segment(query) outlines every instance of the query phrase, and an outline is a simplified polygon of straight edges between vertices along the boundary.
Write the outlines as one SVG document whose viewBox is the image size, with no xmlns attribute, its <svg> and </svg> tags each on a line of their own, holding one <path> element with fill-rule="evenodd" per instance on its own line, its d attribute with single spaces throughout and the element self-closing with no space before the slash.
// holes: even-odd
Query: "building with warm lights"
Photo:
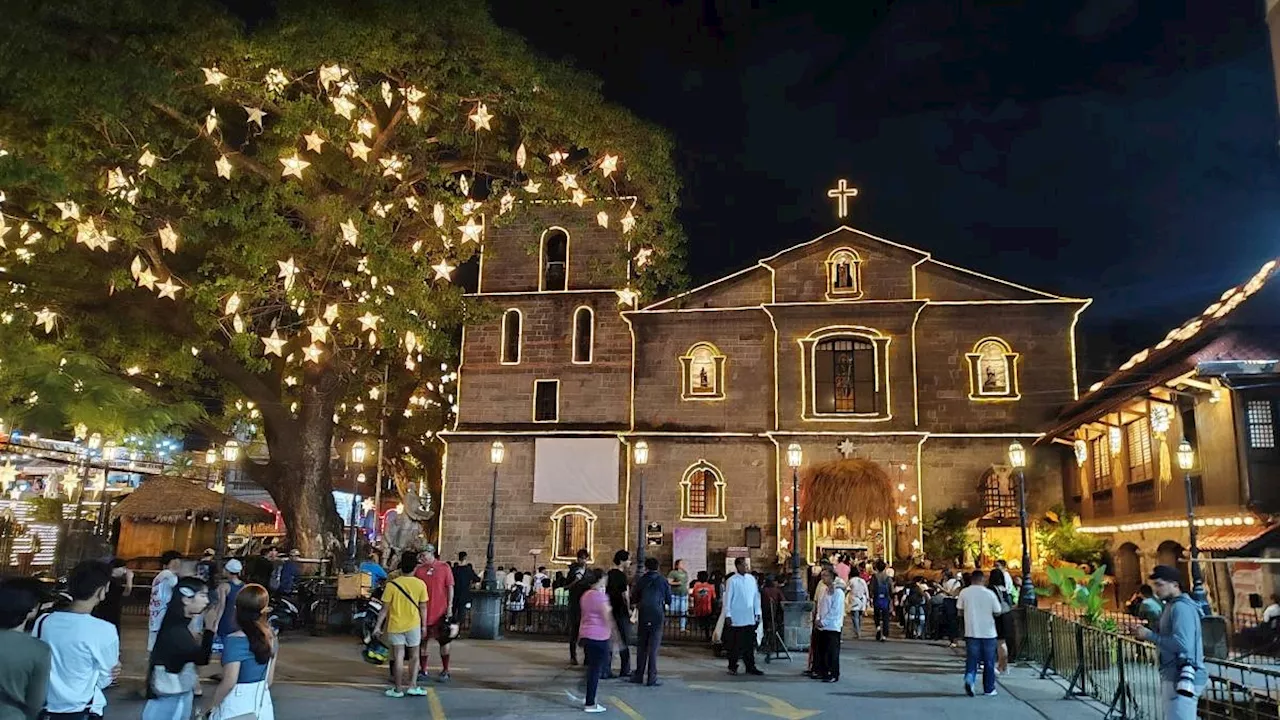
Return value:
<svg viewBox="0 0 1280 720">
<path fill-rule="evenodd" d="M 802 476 L 810 466 L 858 459 L 876 462 L 897 511 L 869 525 L 836 518 L 805 524 L 800 540 L 809 556 L 836 549 L 901 559 L 919 551 L 921 520 L 950 505 L 965 506 L 975 515 L 1008 517 L 1016 489 L 1005 463 L 1012 440 L 1031 445 L 1077 395 L 1074 328 L 1089 301 L 1053 295 L 941 262 L 927 252 L 843 226 L 692 291 L 633 309 L 627 304 L 630 273 L 647 258 L 618 230 L 597 226 L 592 212 L 567 206 L 538 206 L 513 223 L 489 230 L 483 247 L 478 296 L 491 304 L 493 319 L 466 327 L 459 376 L 458 425 L 448 433 L 440 537 L 444 552 L 484 551 L 493 483 L 496 474 L 496 564 L 522 567 L 568 563 L 580 547 L 605 563 L 614 550 L 638 545 L 640 487 L 644 487 L 645 550 L 665 563 L 683 557 L 689 569 L 720 567 L 726 554 L 748 554 L 763 568 L 789 553 L 792 473 L 785 456 L 792 442 L 803 448 Z M 1059 449 L 1033 450 L 1027 474 L 1034 512 L 1061 500 Z M 633 449 L 640 440 L 648 446 L 648 463 L 637 466 Z M 501 465 L 489 462 L 494 440 L 506 447 Z M 1006 547 L 1006 556 L 1017 559 L 1021 547 Z"/>
<path fill-rule="evenodd" d="M 1155 564 L 1176 565 L 1188 580 L 1190 539 L 1186 488 L 1188 483 L 1202 554 L 1223 557 L 1280 557 L 1276 519 L 1280 509 L 1280 460 L 1275 423 L 1280 414 L 1280 330 L 1274 318 L 1280 291 L 1273 277 L 1276 267 L 1274 259 L 1241 285 L 1229 289 L 1199 315 L 1173 329 L 1153 347 L 1140 351 L 1070 406 L 1041 443 L 1069 444 L 1075 452 L 1063 474 L 1065 498 L 1081 517 L 1083 530 L 1107 537 L 1121 601 L 1135 591 Z M 1246 562 L 1206 563 L 1205 576 L 1213 607 L 1223 614 L 1248 610 L 1250 593 L 1264 597 L 1280 588 L 1277 566 Z M 1176 451 L 1184 438 L 1192 452 L 1189 471 L 1182 471 Z"/>
</svg>

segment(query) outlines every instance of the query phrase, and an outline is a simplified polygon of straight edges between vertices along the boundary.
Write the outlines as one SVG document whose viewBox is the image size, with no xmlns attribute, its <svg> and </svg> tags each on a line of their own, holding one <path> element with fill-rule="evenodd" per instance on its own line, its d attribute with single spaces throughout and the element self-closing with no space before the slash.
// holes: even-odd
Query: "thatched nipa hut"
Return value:
<svg viewBox="0 0 1280 720">
<path fill-rule="evenodd" d="M 116 556 L 127 559 L 160 556 L 165 550 L 175 549 L 188 555 L 217 545 L 218 523 L 224 498 L 222 494 L 206 488 L 203 484 L 176 477 L 155 477 L 147 480 L 114 507 L 110 516 L 121 521 L 120 533 Z M 226 501 L 226 524 L 229 532 L 239 525 L 272 523 L 275 517 L 266 509 L 229 497 Z"/>
<path fill-rule="evenodd" d="M 892 538 L 885 531 L 894 518 L 897 508 L 892 482 L 883 468 L 877 463 L 865 458 L 847 458 L 810 465 L 801 472 L 799 519 L 810 529 L 810 554 L 826 549 L 843 550 L 863 546 L 873 555 L 884 553 Z"/>
</svg>

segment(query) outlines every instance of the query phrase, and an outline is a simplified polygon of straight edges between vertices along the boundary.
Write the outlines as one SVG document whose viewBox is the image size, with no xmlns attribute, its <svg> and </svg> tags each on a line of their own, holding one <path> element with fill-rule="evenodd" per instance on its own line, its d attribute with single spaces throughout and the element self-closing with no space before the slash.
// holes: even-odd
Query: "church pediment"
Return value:
<svg viewBox="0 0 1280 720">
<path fill-rule="evenodd" d="M 913 267 L 929 258 L 928 253 L 847 227 L 841 227 L 814 240 L 788 249 L 761 261 L 763 265 L 772 271 L 774 286 L 775 302 L 833 302 L 867 300 L 901 300 L 914 298 Z"/>
</svg>

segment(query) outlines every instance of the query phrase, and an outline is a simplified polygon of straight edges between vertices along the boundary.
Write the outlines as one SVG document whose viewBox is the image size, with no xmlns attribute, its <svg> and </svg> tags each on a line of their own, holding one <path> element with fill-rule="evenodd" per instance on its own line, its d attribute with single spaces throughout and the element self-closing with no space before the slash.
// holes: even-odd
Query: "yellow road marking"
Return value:
<svg viewBox="0 0 1280 720">
<path fill-rule="evenodd" d="M 644 720 L 644 717 L 626 703 L 616 696 L 610 696 L 608 699 L 611 703 L 631 720 Z"/>
<path fill-rule="evenodd" d="M 785 720 L 802 720 L 821 713 L 823 711 L 797 708 L 781 698 L 747 690 L 706 685 L 687 685 L 691 689 L 738 694 L 750 697 L 765 703 L 767 707 L 753 707 L 743 708 L 747 711 L 778 718 Z"/>
<path fill-rule="evenodd" d="M 446 718 L 442 704 L 436 691 L 434 688 L 429 688 L 427 695 L 430 712 L 432 720 L 446 720 Z"/>
</svg>

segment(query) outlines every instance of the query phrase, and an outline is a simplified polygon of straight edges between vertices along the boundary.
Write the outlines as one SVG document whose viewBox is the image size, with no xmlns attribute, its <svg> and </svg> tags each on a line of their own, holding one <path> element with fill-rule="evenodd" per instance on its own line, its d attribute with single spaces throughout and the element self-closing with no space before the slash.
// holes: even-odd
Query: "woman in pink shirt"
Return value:
<svg viewBox="0 0 1280 720">
<path fill-rule="evenodd" d="M 606 708 L 596 702 L 597 689 L 601 674 L 605 671 L 610 655 L 610 640 L 616 633 L 616 627 L 606 589 L 606 576 L 600 569 L 592 568 L 584 573 L 583 581 L 589 588 L 582 596 L 580 603 L 581 617 L 579 628 L 579 637 L 585 653 L 585 678 L 586 690 L 584 711 L 590 713 L 603 713 Z"/>
</svg>

